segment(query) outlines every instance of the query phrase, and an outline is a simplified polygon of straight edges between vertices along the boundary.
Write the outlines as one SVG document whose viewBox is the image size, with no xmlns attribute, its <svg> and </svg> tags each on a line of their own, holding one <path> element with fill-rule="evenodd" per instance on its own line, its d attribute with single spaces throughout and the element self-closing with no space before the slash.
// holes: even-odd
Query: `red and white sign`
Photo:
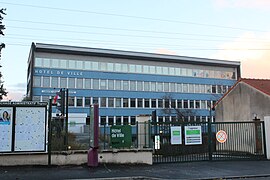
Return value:
<svg viewBox="0 0 270 180">
<path fill-rule="evenodd" d="M 223 130 L 221 130 L 217 132 L 216 137 L 217 141 L 221 143 L 225 143 L 227 139 L 227 133 Z"/>
</svg>

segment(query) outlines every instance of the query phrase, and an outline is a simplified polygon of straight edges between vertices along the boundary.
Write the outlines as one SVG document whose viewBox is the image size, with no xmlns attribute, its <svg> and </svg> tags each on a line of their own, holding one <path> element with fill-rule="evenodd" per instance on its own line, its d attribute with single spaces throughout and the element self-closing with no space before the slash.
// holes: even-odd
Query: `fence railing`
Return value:
<svg viewBox="0 0 270 180">
<path fill-rule="evenodd" d="M 135 125 L 127 124 L 123 125 L 111 124 L 99 124 L 99 150 L 107 150 L 116 148 L 119 149 L 133 149 L 152 148 L 150 124 L 149 122 L 141 123 L 136 122 Z M 52 140 L 51 138 L 52 151 L 80 150 L 88 150 L 90 147 L 90 127 L 84 123 L 68 123 L 68 133 L 65 132 L 65 125 L 62 120 L 52 120 L 51 127 L 52 125 Z M 122 139 L 125 141 L 131 141 L 126 144 L 122 146 L 120 145 L 115 145 L 113 141 L 113 135 L 112 128 L 122 128 L 126 127 L 130 129 L 130 137 L 127 139 Z M 129 133 L 127 132 L 124 136 L 128 136 Z"/>
</svg>

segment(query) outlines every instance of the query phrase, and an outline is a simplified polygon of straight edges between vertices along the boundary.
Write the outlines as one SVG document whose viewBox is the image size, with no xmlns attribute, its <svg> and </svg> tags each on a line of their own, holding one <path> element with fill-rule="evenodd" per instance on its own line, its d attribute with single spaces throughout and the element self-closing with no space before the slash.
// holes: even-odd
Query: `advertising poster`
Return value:
<svg viewBox="0 0 270 180">
<path fill-rule="evenodd" d="M 171 129 L 171 144 L 173 145 L 182 144 L 182 139 L 181 126 L 172 126 Z"/>
<path fill-rule="evenodd" d="M 156 150 L 160 149 L 160 136 L 159 135 L 155 135 L 155 148 Z"/>
<path fill-rule="evenodd" d="M 11 107 L 1 107 L 0 110 L 0 152 L 11 152 L 12 140 L 12 126 L 13 122 L 12 120 L 13 108 Z"/>
<path fill-rule="evenodd" d="M 15 151 L 45 151 L 45 145 L 46 135 L 45 137 L 46 116 L 45 107 L 17 107 L 16 110 L 16 115 L 15 136 Z"/>
<path fill-rule="evenodd" d="M 185 126 L 185 145 L 197 145 L 202 144 L 202 135 L 201 126 Z"/>
</svg>

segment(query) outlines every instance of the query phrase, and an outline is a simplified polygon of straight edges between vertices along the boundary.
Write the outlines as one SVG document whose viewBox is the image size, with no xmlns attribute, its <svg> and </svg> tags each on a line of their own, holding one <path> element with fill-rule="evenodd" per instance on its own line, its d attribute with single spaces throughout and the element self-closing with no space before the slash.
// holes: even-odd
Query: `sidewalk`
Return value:
<svg viewBox="0 0 270 180">
<path fill-rule="evenodd" d="M 27 166 L 5 167 L 0 167 L 0 180 L 12 179 L 27 180 L 31 179 L 36 180 L 51 179 L 55 179 L 59 180 L 64 179 L 104 179 L 108 178 L 113 179 L 219 179 L 223 178 L 234 179 L 240 178 L 261 179 L 270 179 L 270 161 L 236 161 L 210 162 L 205 162 L 176 163 L 147 165 L 128 165 L 102 164 L 95 168 L 90 168 L 86 166 L 55 166 L 51 167 L 41 166 Z"/>
</svg>

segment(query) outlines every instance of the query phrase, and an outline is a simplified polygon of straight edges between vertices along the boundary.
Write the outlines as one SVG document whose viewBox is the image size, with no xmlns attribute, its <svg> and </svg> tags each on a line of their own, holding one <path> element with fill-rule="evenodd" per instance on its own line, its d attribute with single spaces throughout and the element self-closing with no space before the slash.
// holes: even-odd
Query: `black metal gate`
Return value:
<svg viewBox="0 0 270 180">
<path fill-rule="evenodd" d="M 264 122 L 258 122 L 217 122 L 211 123 L 203 122 L 199 123 L 195 122 L 191 123 L 169 122 L 164 122 L 152 123 L 152 135 L 154 152 L 153 155 L 153 163 L 180 162 L 201 161 L 216 160 L 234 160 L 238 159 L 245 160 L 259 160 L 267 158 L 266 157 L 265 153 Z M 180 133 L 176 133 L 176 136 L 173 135 L 173 129 L 178 129 Z"/>
</svg>

